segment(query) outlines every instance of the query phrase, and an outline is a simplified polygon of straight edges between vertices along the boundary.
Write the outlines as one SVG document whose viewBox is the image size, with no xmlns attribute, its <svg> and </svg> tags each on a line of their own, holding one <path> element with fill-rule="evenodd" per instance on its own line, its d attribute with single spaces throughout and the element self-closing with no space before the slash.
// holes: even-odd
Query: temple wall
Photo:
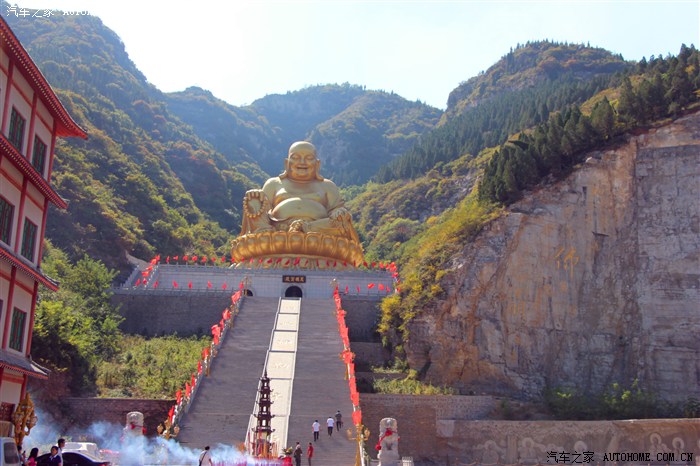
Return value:
<svg viewBox="0 0 700 466">
<path fill-rule="evenodd" d="M 156 436 L 158 424 L 166 419 L 170 408 L 174 403 L 174 399 L 164 400 L 115 398 L 63 398 L 61 404 L 65 415 L 63 419 L 66 423 L 66 427 L 70 427 L 71 432 L 79 432 L 81 428 L 86 430 L 92 424 L 99 422 L 106 422 L 124 427 L 126 422 L 126 416 L 129 412 L 138 411 L 144 414 L 144 424 L 147 430 L 147 436 Z"/>
<path fill-rule="evenodd" d="M 219 322 L 222 317 L 222 312 L 231 302 L 231 294 L 211 293 L 181 292 L 182 293 L 140 294 L 115 294 L 112 298 L 112 304 L 118 307 L 124 319 L 120 327 L 125 333 L 146 335 L 151 336 L 176 333 L 181 336 L 189 336 L 197 334 L 208 334 L 211 326 Z"/>
<path fill-rule="evenodd" d="M 231 302 L 231 295 L 238 290 L 238 286 L 224 290 L 217 286 L 208 289 L 208 281 L 225 280 L 229 283 L 240 283 L 240 278 L 220 272 L 227 270 L 210 267 L 199 267 L 200 272 L 192 272 L 196 267 L 190 267 L 188 271 L 181 267 L 182 275 L 175 275 L 171 269 L 166 278 L 170 282 L 177 281 L 182 290 L 125 288 L 117 289 L 112 297 L 112 304 L 118 307 L 124 320 L 120 327 L 125 332 L 151 336 L 176 333 L 181 336 L 208 333 L 210 327 L 221 319 L 221 313 Z M 375 328 L 378 317 L 378 296 L 351 296 L 343 298 L 343 304 L 347 312 L 346 321 L 349 328 L 351 341 L 376 342 Z M 256 296 L 265 296 L 278 297 L 288 283 L 283 283 L 281 271 L 273 274 L 261 272 L 260 277 L 252 276 L 252 288 Z M 308 282 L 298 286 L 306 286 L 312 296 L 331 290 L 328 277 L 308 276 L 309 280 L 322 281 L 322 284 Z M 366 350 L 376 356 L 377 348 Z M 343 275 L 338 275 L 339 282 L 344 279 Z M 321 289 L 312 293 L 314 287 Z M 187 286 L 192 281 L 192 290 Z"/>
<path fill-rule="evenodd" d="M 605 461 L 605 453 L 649 453 L 649 461 L 634 464 L 695 464 L 700 452 L 700 419 L 665 419 L 606 421 L 522 421 L 484 420 L 500 403 L 499 398 L 487 396 L 415 396 L 367 394 L 362 393 L 361 398 L 363 421 L 370 430 L 369 450 L 372 458 L 376 458 L 377 432 L 380 420 L 385 417 L 397 418 L 400 438 L 399 449 L 401 456 L 411 456 L 418 465 L 429 460 L 434 464 L 457 465 L 474 463 L 495 464 L 554 464 L 561 463 L 561 453 L 593 453 L 592 464 L 628 463 L 618 456 L 617 461 Z M 568 464 L 585 464 L 582 455 L 577 463 L 570 454 Z M 684 453 L 692 453 L 692 458 Z"/>
</svg>

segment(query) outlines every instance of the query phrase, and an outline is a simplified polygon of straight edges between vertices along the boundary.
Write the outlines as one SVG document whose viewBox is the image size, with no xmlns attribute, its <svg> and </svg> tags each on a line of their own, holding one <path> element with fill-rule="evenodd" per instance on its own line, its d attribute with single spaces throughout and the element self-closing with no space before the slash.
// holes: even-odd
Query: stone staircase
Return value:
<svg viewBox="0 0 700 466">
<path fill-rule="evenodd" d="M 350 466 L 355 464 L 356 442 L 348 440 L 345 430 L 353 428 L 351 419 L 352 408 L 344 365 L 338 357 L 343 348 L 338 330 L 334 303 L 332 299 L 302 299 L 301 307 L 295 372 L 287 440 L 288 445 L 293 446 L 297 440 L 301 442 L 305 452 L 309 442 L 313 443 L 312 424 L 317 418 L 321 425 L 320 438 L 314 445 L 314 465 Z M 326 419 L 338 410 L 343 414 L 344 425 L 341 432 L 334 432 L 330 438 L 327 433 Z"/>
<path fill-rule="evenodd" d="M 250 416 L 253 411 L 260 378 L 262 374 L 271 335 L 277 312 L 279 298 L 246 297 L 232 328 L 227 335 L 217 356 L 213 361 L 209 377 L 203 379 L 193 402 L 180 424 L 181 430 L 178 436 L 179 442 L 191 448 L 199 449 L 207 445 L 214 446 L 219 443 L 238 446 L 245 441 Z"/>
<path fill-rule="evenodd" d="M 218 443 L 237 446 L 246 440 L 249 425 L 254 425 L 253 413 L 260 378 L 267 360 L 273 395 L 272 413 L 280 412 L 271 425 L 277 430 L 272 434 L 287 446 L 294 446 L 297 441 L 301 442 L 305 457 L 308 443 L 313 441 L 312 424 L 316 418 L 321 425 L 320 439 L 314 443 L 314 465 L 350 466 L 355 464 L 356 442 L 348 440 L 345 430 L 353 428 L 351 420 L 352 407 L 343 364 L 338 356 L 342 349 L 342 344 L 338 331 L 333 299 L 280 300 L 276 298 L 247 297 L 235 322 L 212 365 L 210 376 L 203 380 L 193 403 L 181 422 L 181 429 L 178 439 L 182 444 L 192 448 L 201 448 L 206 445 L 214 446 Z M 326 419 L 338 410 L 343 414 L 344 424 L 342 431 L 334 431 L 332 437 L 327 434 Z"/>
</svg>

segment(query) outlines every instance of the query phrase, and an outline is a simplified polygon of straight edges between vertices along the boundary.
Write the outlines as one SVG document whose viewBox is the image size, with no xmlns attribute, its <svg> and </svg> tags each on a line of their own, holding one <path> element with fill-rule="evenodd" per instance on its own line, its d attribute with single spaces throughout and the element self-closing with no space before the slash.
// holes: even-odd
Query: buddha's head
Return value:
<svg viewBox="0 0 700 466">
<path fill-rule="evenodd" d="M 306 182 L 316 180 L 323 180 L 319 173 L 320 163 L 316 155 L 316 150 L 312 143 L 301 141 L 291 145 L 289 150 L 288 157 L 285 161 L 285 171 L 279 178 L 288 178 L 295 181 Z"/>
</svg>

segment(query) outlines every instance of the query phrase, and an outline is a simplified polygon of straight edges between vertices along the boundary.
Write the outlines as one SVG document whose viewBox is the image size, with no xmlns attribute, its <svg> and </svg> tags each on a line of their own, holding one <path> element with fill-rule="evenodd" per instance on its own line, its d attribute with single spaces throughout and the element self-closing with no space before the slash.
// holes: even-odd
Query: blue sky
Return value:
<svg viewBox="0 0 700 466">
<path fill-rule="evenodd" d="M 349 82 L 396 93 L 410 100 L 419 100 L 444 109 L 450 91 L 464 81 L 487 69 L 518 43 L 544 39 L 590 44 L 623 54 L 623 58 L 637 60 L 644 56 L 676 54 L 682 43 L 700 46 L 700 0 L 627 1 L 623 0 L 549 1 L 342 1 L 260 0 L 238 1 L 214 0 L 187 1 L 135 0 L 16 0 L 20 7 L 86 11 L 97 16 L 121 37 L 131 58 L 152 84 L 166 92 L 182 90 L 191 85 L 201 86 L 232 105 L 246 105 L 268 94 L 283 93 L 318 84 Z"/>
</svg>

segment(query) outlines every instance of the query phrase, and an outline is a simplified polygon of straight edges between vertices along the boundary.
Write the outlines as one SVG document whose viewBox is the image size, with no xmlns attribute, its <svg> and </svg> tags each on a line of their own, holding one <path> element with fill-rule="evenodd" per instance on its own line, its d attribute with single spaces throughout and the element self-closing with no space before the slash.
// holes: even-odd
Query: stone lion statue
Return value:
<svg viewBox="0 0 700 466">
<path fill-rule="evenodd" d="M 397 421 L 393 418 L 385 418 L 380 421 L 379 432 L 379 440 L 377 445 L 379 464 L 381 466 L 398 466 L 400 459 L 398 448 L 398 443 L 400 438 L 398 434 Z"/>
</svg>

